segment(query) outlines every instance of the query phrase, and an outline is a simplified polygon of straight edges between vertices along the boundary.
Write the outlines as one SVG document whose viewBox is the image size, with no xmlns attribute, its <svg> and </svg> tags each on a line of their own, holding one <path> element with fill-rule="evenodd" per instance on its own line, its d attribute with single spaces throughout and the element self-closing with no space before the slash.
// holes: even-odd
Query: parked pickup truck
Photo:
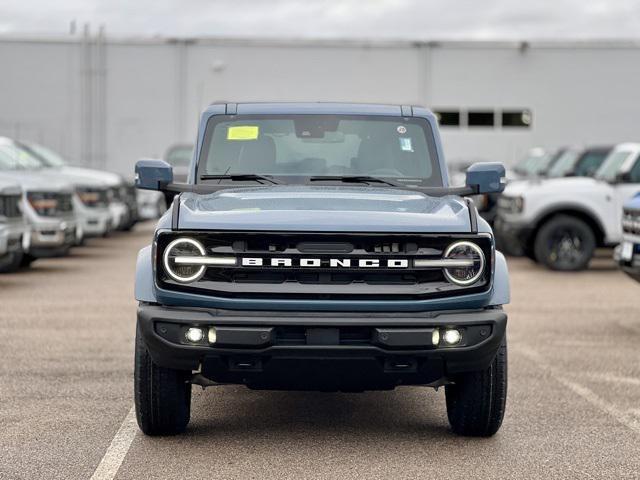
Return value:
<svg viewBox="0 0 640 480">
<path fill-rule="evenodd" d="M 640 282 L 640 194 L 637 195 L 625 203 L 623 209 L 622 223 L 623 235 L 623 242 L 614 250 L 614 258 L 622 270 L 635 280 Z"/>
<path fill-rule="evenodd" d="M 19 184 L 22 190 L 22 199 L 20 203 L 21 212 L 27 222 L 29 227 L 23 236 L 23 249 L 14 251 L 11 269 L 18 265 L 26 266 L 36 259 L 42 257 L 62 256 L 67 254 L 69 249 L 77 242 L 79 222 L 73 206 L 74 187 L 65 180 L 31 170 L 24 164 L 25 158 L 17 155 L 14 147 L 0 138 L 0 174 L 4 180 Z"/>
<path fill-rule="evenodd" d="M 621 216 L 623 203 L 640 190 L 640 144 L 626 143 L 615 147 L 595 173 L 593 178 L 577 177 L 550 179 L 542 181 L 526 181 L 509 183 L 498 203 L 498 214 L 495 225 L 496 232 L 503 242 L 519 245 L 527 256 L 553 270 L 575 271 L 587 268 L 597 246 L 614 246 L 622 240 Z"/>
<path fill-rule="evenodd" d="M 508 271 L 504 257 L 495 250 L 492 231 L 466 196 L 502 191 L 503 165 L 491 163 L 470 166 L 464 187 L 450 187 L 435 116 L 420 107 L 315 103 L 295 104 L 214 104 L 203 113 L 187 183 L 174 184 L 172 167 L 162 160 L 140 160 L 136 166 L 137 188 L 177 192 L 177 197 L 157 225 L 152 244 L 141 250 L 137 262 L 135 294 L 138 303 L 135 363 L 135 401 L 138 425 L 148 435 L 175 434 L 185 430 L 190 417 L 191 385 L 243 384 L 252 389 L 347 391 L 392 389 L 399 385 L 445 386 L 448 418 L 454 433 L 490 437 L 500 428 L 504 412 L 507 383 L 506 314 L 501 307 L 509 301 Z"/>
</svg>

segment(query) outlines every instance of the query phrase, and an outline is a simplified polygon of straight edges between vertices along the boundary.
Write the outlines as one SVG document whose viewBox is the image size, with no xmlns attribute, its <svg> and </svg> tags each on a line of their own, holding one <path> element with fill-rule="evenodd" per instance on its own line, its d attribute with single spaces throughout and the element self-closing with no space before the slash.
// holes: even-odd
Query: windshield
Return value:
<svg viewBox="0 0 640 480">
<path fill-rule="evenodd" d="M 534 165 L 533 169 L 531 173 L 536 174 L 543 175 L 541 174 L 546 174 L 551 165 L 555 162 L 557 158 L 557 154 L 546 154 L 538 160 Z"/>
<path fill-rule="evenodd" d="M 418 118 L 372 116 L 314 115 L 267 115 L 245 116 L 213 116 L 207 127 L 198 167 L 198 176 L 217 175 L 258 174 L 279 177 L 285 182 L 293 177 L 342 176 L 373 176 L 414 183 L 423 186 L 442 186 L 442 180 L 432 132 L 426 120 Z"/>
<path fill-rule="evenodd" d="M 52 167 L 60 167 L 65 166 L 67 162 L 58 154 L 53 151 L 39 145 L 35 144 L 29 144 L 28 147 L 39 159 L 45 166 Z"/>
<path fill-rule="evenodd" d="M 166 154 L 165 159 L 169 164 L 175 167 L 184 167 L 189 166 L 192 158 L 193 152 L 193 145 L 177 145 L 179 146 L 174 146 L 169 149 Z"/>
<path fill-rule="evenodd" d="M 544 172 L 552 161 L 554 156 L 550 154 L 542 152 L 536 149 L 536 151 L 525 157 L 515 165 L 514 170 L 518 173 L 526 175 L 536 175 Z"/>
<path fill-rule="evenodd" d="M 573 173 L 576 176 L 592 177 L 596 173 L 607 157 L 610 151 L 609 149 L 605 150 L 589 150 L 583 153 L 577 161 Z"/>
<path fill-rule="evenodd" d="M 616 177 L 621 168 L 632 153 L 628 151 L 618 151 L 611 154 L 598 170 L 595 176 L 597 178 L 608 182 L 612 182 L 616 180 Z"/>
<path fill-rule="evenodd" d="M 30 153 L 12 143 L 4 143 L 0 145 L 0 170 L 30 170 L 42 168 L 42 163 Z"/>
<path fill-rule="evenodd" d="M 565 176 L 573 171 L 574 166 L 579 154 L 577 151 L 571 150 L 565 150 L 553 164 L 547 173 L 549 177 L 560 177 Z"/>
</svg>

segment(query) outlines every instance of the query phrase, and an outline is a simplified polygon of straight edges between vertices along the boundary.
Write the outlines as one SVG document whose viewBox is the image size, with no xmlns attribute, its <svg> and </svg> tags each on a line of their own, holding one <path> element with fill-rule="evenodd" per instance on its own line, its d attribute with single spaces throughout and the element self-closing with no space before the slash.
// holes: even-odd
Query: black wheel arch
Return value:
<svg viewBox="0 0 640 480">
<path fill-rule="evenodd" d="M 558 215 L 563 215 L 572 216 L 585 222 L 593 230 L 596 240 L 596 246 L 599 247 L 605 246 L 605 230 L 600 221 L 594 213 L 588 209 L 581 206 L 570 204 L 560 204 L 541 212 L 533 223 L 534 227 L 531 232 L 528 238 L 526 248 L 533 250 L 533 245 L 537 236 L 538 232 L 542 226 L 552 218 Z"/>
</svg>

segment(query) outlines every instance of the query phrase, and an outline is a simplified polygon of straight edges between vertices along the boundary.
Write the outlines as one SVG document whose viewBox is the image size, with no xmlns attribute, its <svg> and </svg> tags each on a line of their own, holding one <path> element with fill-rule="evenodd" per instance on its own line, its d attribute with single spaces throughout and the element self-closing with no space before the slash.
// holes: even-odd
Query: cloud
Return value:
<svg viewBox="0 0 640 480">
<path fill-rule="evenodd" d="M 155 35 L 184 37 L 205 36 L 344 38 L 431 39 L 614 38 L 638 38 L 640 30 L 640 2 L 633 0 L 606 1 L 602 0 L 538 0 L 534 2 L 515 2 L 511 0 L 356 0 L 135 0 L 60 0 L 54 3 L 47 0 L 4 0 L 0 6 L 0 33 L 67 33 L 72 19 L 78 23 L 91 22 L 95 27 L 105 23 L 108 34 L 120 36 L 144 36 Z"/>
</svg>

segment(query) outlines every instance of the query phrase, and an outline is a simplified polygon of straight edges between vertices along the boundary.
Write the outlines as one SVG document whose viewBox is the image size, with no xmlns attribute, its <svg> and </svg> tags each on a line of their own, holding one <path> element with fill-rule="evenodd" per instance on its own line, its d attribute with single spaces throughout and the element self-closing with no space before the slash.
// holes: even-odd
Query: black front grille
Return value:
<svg viewBox="0 0 640 480">
<path fill-rule="evenodd" d="M 109 202 L 109 193 L 107 189 L 94 188 L 86 187 L 82 187 L 77 189 L 78 195 L 85 206 L 91 208 L 104 208 L 108 206 Z"/>
<path fill-rule="evenodd" d="M 20 207 L 21 195 L 2 195 L 0 198 L 0 215 L 9 218 L 18 218 L 22 216 Z"/>
<path fill-rule="evenodd" d="M 56 194 L 58 201 L 58 211 L 61 213 L 67 213 L 73 211 L 72 198 L 72 194 Z"/>
<path fill-rule="evenodd" d="M 167 289 L 234 298 L 335 299 L 415 299 L 434 298 L 481 292 L 489 289 L 492 260 L 492 242 L 489 236 L 467 235 L 409 235 L 320 233 L 316 234 L 253 232 L 230 233 L 226 232 L 171 232 L 158 235 L 157 243 L 156 268 L 159 287 Z M 163 265 L 163 251 L 172 240 L 184 237 L 194 238 L 203 244 L 207 255 L 241 258 L 262 258 L 263 265 L 251 267 L 241 265 L 241 259 L 235 266 L 209 267 L 198 280 L 188 284 L 178 282 L 169 277 Z M 472 285 L 463 287 L 447 281 L 442 269 L 390 268 L 390 261 L 407 260 L 411 266 L 415 259 L 441 259 L 446 248 L 455 241 L 465 239 L 475 242 L 483 249 L 486 260 L 485 273 Z M 331 268 L 328 262 L 330 258 L 350 259 L 355 266 L 361 260 L 379 260 L 380 268 Z M 271 259 L 292 259 L 292 267 L 271 267 Z M 320 259 L 320 266 L 300 268 L 300 259 Z"/>
<path fill-rule="evenodd" d="M 622 226 L 625 233 L 640 235 L 640 210 L 625 209 L 623 213 Z"/>
<path fill-rule="evenodd" d="M 73 211 L 72 197 L 72 193 L 44 192 L 28 192 L 27 197 L 29 202 L 39 215 L 49 217 L 55 217 L 68 214 Z"/>
</svg>

